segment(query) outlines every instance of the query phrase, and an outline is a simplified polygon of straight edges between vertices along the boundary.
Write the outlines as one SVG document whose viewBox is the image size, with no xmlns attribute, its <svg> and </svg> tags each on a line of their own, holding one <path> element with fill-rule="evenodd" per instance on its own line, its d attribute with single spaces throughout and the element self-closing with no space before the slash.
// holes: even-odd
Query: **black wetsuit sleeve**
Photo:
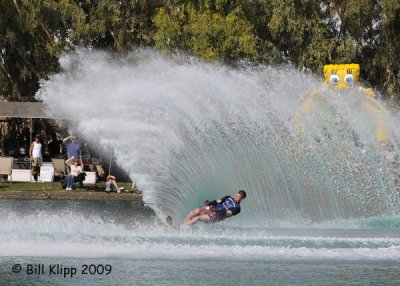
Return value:
<svg viewBox="0 0 400 286">
<path fill-rule="evenodd" d="M 218 203 L 217 200 L 211 201 L 209 204 L 214 206 L 222 203 L 231 196 L 226 196 L 220 199 L 221 201 L 221 203 Z"/>
<path fill-rule="evenodd" d="M 232 213 L 232 215 L 237 215 L 240 211 L 240 207 L 236 208 L 231 209 Z"/>
<path fill-rule="evenodd" d="M 220 199 L 221 201 L 222 204 L 226 199 L 230 198 L 230 196 L 226 196 Z"/>
</svg>

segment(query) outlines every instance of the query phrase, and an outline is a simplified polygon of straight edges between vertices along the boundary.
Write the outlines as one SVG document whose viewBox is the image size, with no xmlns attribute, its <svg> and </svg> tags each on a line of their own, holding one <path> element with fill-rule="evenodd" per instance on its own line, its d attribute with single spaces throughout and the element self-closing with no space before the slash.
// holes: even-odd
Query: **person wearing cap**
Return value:
<svg viewBox="0 0 400 286">
<path fill-rule="evenodd" d="M 71 171 L 69 172 L 71 173 L 66 176 L 66 190 L 69 191 L 67 190 L 71 191 L 73 187 L 73 185 L 77 177 L 83 172 L 82 168 L 79 164 L 79 160 L 73 156 L 68 160 L 65 161 L 65 163 L 69 166 Z"/>
<path fill-rule="evenodd" d="M 30 156 L 30 159 L 32 163 L 32 167 L 31 172 L 33 179 L 34 177 L 35 182 L 37 182 L 40 176 L 40 166 L 41 168 L 43 162 L 42 153 L 42 145 L 40 142 L 40 138 L 37 136 L 35 136 L 35 139 L 30 146 L 29 152 Z"/>
</svg>

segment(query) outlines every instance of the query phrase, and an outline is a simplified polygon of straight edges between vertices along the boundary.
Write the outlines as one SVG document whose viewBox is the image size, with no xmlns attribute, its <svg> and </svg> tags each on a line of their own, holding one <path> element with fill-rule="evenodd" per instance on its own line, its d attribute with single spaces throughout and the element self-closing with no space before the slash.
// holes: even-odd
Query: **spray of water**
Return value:
<svg viewBox="0 0 400 286">
<path fill-rule="evenodd" d="M 324 101 L 312 112 L 302 114 L 301 120 L 295 114 L 302 111 L 298 104 L 310 90 L 320 85 L 320 79 L 297 71 L 290 67 L 248 66 L 232 68 L 216 64 L 206 64 L 184 55 L 166 56 L 151 50 L 137 50 L 123 57 L 97 51 L 78 50 L 61 58 L 62 71 L 43 83 L 37 97 L 44 101 L 51 116 L 73 119 L 78 130 L 105 150 L 112 150 L 119 166 L 125 169 L 143 191 L 144 202 L 153 208 L 159 216 L 171 215 L 180 222 L 189 210 L 202 204 L 205 199 L 212 199 L 244 189 L 248 191 L 248 197 L 244 203 L 241 214 L 234 222 L 258 225 L 283 219 L 290 221 L 319 221 L 378 215 L 398 215 L 400 203 L 396 164 L 400 134 L 394 123 L 400 118 L 394 109 L 387 113 L 384 119 L 390 138 L 390 152 L 381 150 L 374 136 L 374 120 L 363 105 L 366 95 L 357 90 L 345 93 L 326 90 L 320 94 L 319 102 Z"/>
</svg>

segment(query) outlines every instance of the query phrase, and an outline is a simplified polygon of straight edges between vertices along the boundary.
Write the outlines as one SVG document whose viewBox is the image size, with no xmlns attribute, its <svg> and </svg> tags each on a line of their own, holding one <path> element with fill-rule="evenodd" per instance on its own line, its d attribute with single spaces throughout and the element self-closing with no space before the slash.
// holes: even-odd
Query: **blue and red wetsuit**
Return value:
<svg viewBox="0 0 400 286">
<path fill-rule="evenodd" d="M 208 215 L 210 219 L 209 218 L 209 222 L 216 222 L 224 220 L 224 219 L 228 217 L 226 215 L 227 211 L 231 211 L 233 215 L 237 215 L 240 211 L 240 203 L 235 201 L 231 196 L 226 196 L 222 198 L 221 199 L 221 203 L 217 203 L 216 201 L 209 202 L 208 205 L 201 210 L 201 214 Z"/>
</svg>

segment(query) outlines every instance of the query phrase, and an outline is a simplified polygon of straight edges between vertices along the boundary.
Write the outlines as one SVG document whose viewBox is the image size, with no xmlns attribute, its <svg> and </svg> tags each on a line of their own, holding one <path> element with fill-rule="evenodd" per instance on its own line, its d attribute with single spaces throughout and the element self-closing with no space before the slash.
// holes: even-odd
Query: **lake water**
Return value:
<svg viewBox="0 0 400 286">
<path fill-rule="evenodd" d="M 297 225 L 271 225 L 247 226 L 234 220 L 212 225 L 199 224 L 191 228 L 170 228 L 159 222 L 150 209 L 127 202 L 91 202 L 0 200 L 1 217 L 0 230 L 0 273 L 1 285 L 190 285 L 198 284 L 209 285 L 400 285 L 400 217 L 386 217 Z"/>
<path fill-rule="evenodd" d="M 320 75 L 305 73 L 291 66 L 256 66 L 240 63 L 235 67 L 214 63 L 205 63 L 181 54 L 165 55 L 150 49 L 138 49 L 123 55 L 93 50 L 77 49 L 60 58 L 60 72 L 43 81 L 36 97 L 44 102 L 48 116 L 55 118 L 76 118 L 70 126 L 78 136 L 104 152 L 103 157 L 125 170 L 143 193 L 143 200 L 157 215 L 160 220 L 172 215 L 175 228 L 166 227 L 149 209 L 121 202 L 42 202 L 4 201 L 0 203 L 2 222 L 0 226 L 1 275 L 5 284 L 151 285 L 383 285 L 400 285 L 400 148 L 399 109 L 384 101 L 373 99 L 358 85 L 339 90 L 323 84 Z M 248 191 L 240 215 L 218 224 L 179 228 L 187 213 L 205 201 L 236 193 L 240 188 Z M 50 273 L 56 266 L 69 272 L 78 272 L 72 277 Z M 43 274 L 29 274 L 34 269 L 43 270 Z M 17 268 L 21 273 L 11 272 L 15 264 Z"/>
</svg>

